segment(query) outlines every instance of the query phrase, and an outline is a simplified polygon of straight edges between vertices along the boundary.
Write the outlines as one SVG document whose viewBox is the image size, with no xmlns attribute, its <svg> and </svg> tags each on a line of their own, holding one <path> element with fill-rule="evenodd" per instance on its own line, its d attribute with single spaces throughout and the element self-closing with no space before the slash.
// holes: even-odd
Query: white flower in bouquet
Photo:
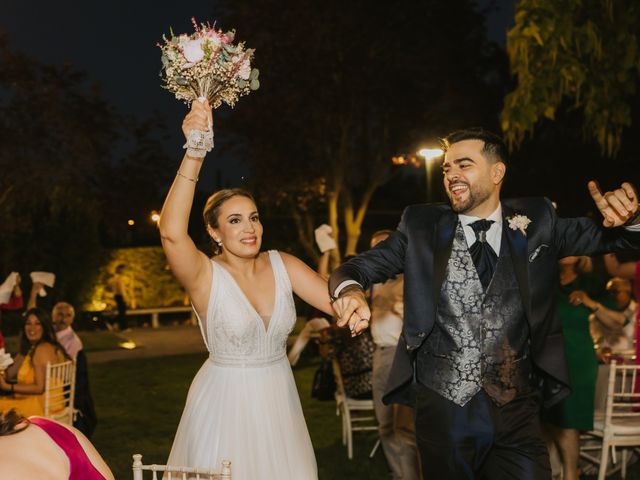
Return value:
<svg viewBox="0 0 640 480">
<path fill-rule="evenodd" d="M 254 50 L 245 48 L 243 41 L 234 45 L 235 31 L 224 33 L 208 23 L 199 25 L 193 18 L 192 20 L 196 31 L 190 35 L 182 34 L 177 36 L 170 32 L 170 38 L 163 36 L 164 44 L 158 44 L 162 51 L 162 73 L 163 87 L 173 93 L 179 99 L 189 103 L 197 99 L 207 99 L 213 108 L 218 108 L 223 102 L 233 107 L 239 98 L 259 88 L 259 71 L 251 66 Z"/>
<path fill-rule="evenodd" d="M 14 363 L 13 359 L 9 353 L 5 353 L 5 349 L 4 348 L 0 348 L 0 371 L 4 370 Z"/>
</svg>

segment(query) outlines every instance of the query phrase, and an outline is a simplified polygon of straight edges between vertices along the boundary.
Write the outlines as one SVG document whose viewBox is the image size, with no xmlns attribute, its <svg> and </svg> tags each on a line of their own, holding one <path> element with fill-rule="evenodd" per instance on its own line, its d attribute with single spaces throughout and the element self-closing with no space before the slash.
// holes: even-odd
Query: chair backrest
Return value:
<svg viewBox="0 0 640 480">
<path fill-rule="evenodd" d="M 158 472 L 162 472 L 162 477 L 166 480 L 232 480 L 231 469 L 231 462 L 226 460 L 222 461 L 222 469 L 218 472 L 212 470 L 189 467 L 172 466 L 164 465 L 144 465 L 142 462 L 142 454 L 133 454 L 133 480 L 143 480 L 143 471 L 152 471 L 152 480 L 158 480 Z"/>
<path fill-rule="evenodd" d="M 619 364 L 614 360 L 610 365 L 605 413 L 605 425 L 610 424 L 612 420 L 619 419 L 627 419 L 630 417 L 640 417 L 640 377 L 638 373 L 640 370 L 640 365 L 632 364 Z"/>
<path fill-rule="evenodd" d="M 73 425 L 73 418 L 75 391 L 75 363 L 71 361 L 67 361 L 57 364 L 47 364 L 44 398 L 44 417 L 53 419 L 62 423 L 69 425 Z"/>
</svg>

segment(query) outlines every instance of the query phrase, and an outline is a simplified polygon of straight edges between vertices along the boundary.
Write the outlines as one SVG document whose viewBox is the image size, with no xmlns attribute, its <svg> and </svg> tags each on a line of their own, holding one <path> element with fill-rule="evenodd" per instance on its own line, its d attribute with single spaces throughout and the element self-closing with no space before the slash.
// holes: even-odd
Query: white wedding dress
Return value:
<svg viewBox="0 0 640 480">
<path fill-rule="evenodd" d="M 294 379 L 286 354 L 286 340 L 296 321 L 296 315 L 290 281 L 281 257 L 275 250 L 268 252 L 275 279 L 275 301 L 273 314 L 269 320 L 260 317 L 229 272 L 212 259 L 213 279 L 206 318 L 198 320 L 210 355 L 193 380 L 168 461 L 169 465 L 219 469 L 223 460 L 231 460 L 232 480 L 317 480 L 317 468 L 313 449 L 306 425 Z"/>
</svg>

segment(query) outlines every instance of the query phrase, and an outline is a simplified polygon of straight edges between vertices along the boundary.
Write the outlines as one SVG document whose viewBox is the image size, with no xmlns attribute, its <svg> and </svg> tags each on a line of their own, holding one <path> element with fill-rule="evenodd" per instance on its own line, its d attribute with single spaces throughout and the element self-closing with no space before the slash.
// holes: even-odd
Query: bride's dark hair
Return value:
<svg viewBox="0 0 640 480">
<path fill-rule="evenodd" d="M 20 432 L 29 426 L 28 420 L 26 425 L 22 428 L 16 429 L 16 426 L 25 421 L 25 417 L 19 415 L 13 408 L 7 412 L 0 412 L 0 437 L 15 434 Z"/>
<path fill-rule="evenodd" d="M 246 190 L 239 188 L 232 188 L 217 191 L 208 198 L 203 211 L 203 216 L 205 227 L 218 228 L 218 217 L 221 206 L 228 200 L 236 196 L 242 196 L 249 199 L 255 203 L 253 196 Z M 214 256 L 220 254 L 222 251 L 222 246 L 218 245 L 212 238 L 212 247 Z"/>
</svg>

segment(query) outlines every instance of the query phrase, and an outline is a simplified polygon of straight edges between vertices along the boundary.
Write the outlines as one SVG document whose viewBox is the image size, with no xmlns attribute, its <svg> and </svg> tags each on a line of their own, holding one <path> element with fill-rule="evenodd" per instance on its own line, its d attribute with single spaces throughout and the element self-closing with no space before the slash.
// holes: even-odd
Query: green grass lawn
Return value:
<svg viewBox="0 0 640 480">
<path fill-rule="evenodd" d="M 92 389 L 99 418 L 99 424 L 92 440 L 111 468 L 118 479 L 131 479 L 131 456 L 134 452 L 143 454 L 145 463 L 166 463 L 169 452 L 192 378 L 205 360 L 205 355 L 198 354 L 160 358 L 118 361 L 90 366 Z M 355 434 L 354 460 L 348 461 L 345 449 L 341 442 L 341 419 L 335 415 L 335 405 L 334 401 L 322 402 L 310 398 L 310 388 L 314 372 L 318 365 L 318 359 L 303 357 L 294 372 L 317 460 L 320 480 L 375 480 L 388 479 L 386 462 L 380 449 L 370 461 L 368 454 L 376 439 L 374 434 Z M 638 462 L 629 468 L 627 480 L 640 480 L 640 467 Z M 608 478 L 614 480 L 620 479 L 620 473 Z M 595 480 L 595 475 L 582 478 Z"/>
<path fill-rule="evenodd" d="M 199 354 L 160 358 L 120 361 L 91 365 L 90 370 L 93 393 L 99 418 L 99 424 L 92 440 L 119 480 L 131 478 L 131 454 L 136 453 L 144 454 L 144 463 L 166 463 L 169 452 L 192 378 L 207 357 Z M 388 479 L 386 463 L 380 449 L 371 461 L 368 454 L 376 439 L 374 434 L 355 434 L 354 460 L 348 461 L 345 448 L 341 442 L 341 423 L 335 412 L 334 401 L 322 402 L 310 399 L 310 385 L 318 363 L 317 359 L 308 360 L 303 357 L 300 365 L 294 371 L 312 441 L 315 448 L 320 480 L 346 479 L 367 480 Z"/>
</svg>

